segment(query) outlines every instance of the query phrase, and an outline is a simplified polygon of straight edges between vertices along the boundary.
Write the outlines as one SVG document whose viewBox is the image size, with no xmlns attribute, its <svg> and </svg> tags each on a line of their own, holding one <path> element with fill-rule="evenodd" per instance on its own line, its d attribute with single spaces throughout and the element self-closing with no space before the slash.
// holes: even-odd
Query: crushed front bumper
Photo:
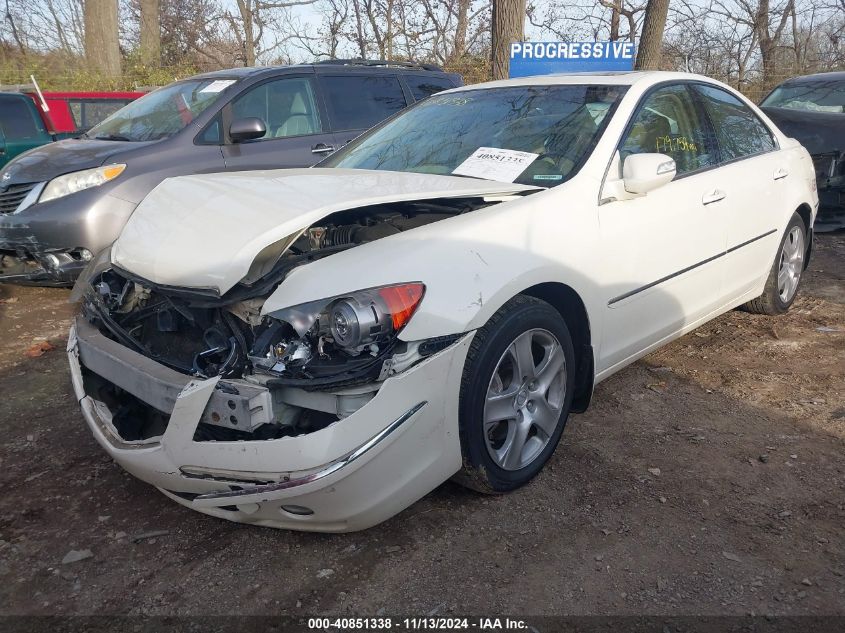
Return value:
<svg viewBox="0 0 845 633">
<path fill-rule="evenodd" d="M 87 263 L 87 259 L 82 256 L 81 249 L 45 253 L 18 247 L 13 250 L 9 249 L 0 250 L 0 282 L 24 285 L 33 285 L 53 287 L 70 287 Z"/>
<path fill-rule="evenodd" d="M 0 283 L 10 283 L 47 286 L 71 286 L 86 264 L 86 257 L 82 256 L 84 251 L 88 252 L 87 257 L 93 256 L 114 242 L 136 205 L 107 193 L 100 187 L 95 187 L 43 203 L 36 203 L 13 212 L 0 213 Z"/>
<path fill-rule="evenodd" d="M 180 504 L 216 517 L 270 527 L 330 532 L 354 531 L 370 527 L 396 514 L 451 477 L 462 466 L 457 418 L 460 379 L 472 334 L 383 383 L 374 398 L 357 411 L 319 431 L 294 437 L 251 441 L 193 441 L 196 427 L 215 397 L 220 379 L 198 380 L 173 371 L 106 338 L 80 317 L 71 331 L 67 348 L 75 394 L 91 431 L 104 450 L 128 472 L 149 483 Z M 82 367 L 108 380 L 170 415 L 166 430 L 160 437 L 130 443 L 121 438 L 112 422 L 108 408 L 85 392 Z"/>
</svg>

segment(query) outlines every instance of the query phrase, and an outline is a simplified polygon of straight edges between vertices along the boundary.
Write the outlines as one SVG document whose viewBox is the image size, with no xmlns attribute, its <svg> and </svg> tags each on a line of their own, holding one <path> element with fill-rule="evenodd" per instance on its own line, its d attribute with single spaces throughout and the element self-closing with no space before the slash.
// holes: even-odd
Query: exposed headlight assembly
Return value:
<svg viewBox="0 0 845 633">
<path fill-rule="evenodd" d="M 269 314 L 273 324 L 257 339 L 251 360 L 258 367 L 280 373 L 291 367 L 304 366 L 314 359 L 316 365 L 321 359 L 329 364 L 338 351 L 343 357 L 376 356 L 389 345 L 408 322 L 421 302 L 425 288 L 422 283 L 415 282 L 373 288 L 283 309 Z"/>
<path fill-rule="evenodd" d="M 44 202 L 62 197 L 83 190 L 104 184 L 120 176 L 126 168 L 126 164 L 113 164 L 96 168 L 83 170 L 62 175 L 50 180 L 39 197 L 39 202 Z"/>
</svg>

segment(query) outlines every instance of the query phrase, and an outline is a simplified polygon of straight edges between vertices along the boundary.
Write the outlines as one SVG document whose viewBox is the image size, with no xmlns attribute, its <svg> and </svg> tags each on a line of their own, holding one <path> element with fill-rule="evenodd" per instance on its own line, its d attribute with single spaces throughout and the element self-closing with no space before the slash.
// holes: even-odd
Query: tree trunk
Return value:
<svg viewBox="0 0 845 633">
<path fill-rule="evenodd" d="M 640 70 L 659 70 L 662 54 L 662 48 L 663 34 L 668 13 L 669 0 L 649 0 L 646 8 L 641 36 L 636 61 L 636 68 Z"/>
<path fill-rule="evenodd" d="M 466 38 L 468 27 L 468 16 L 471 0 L 458 0 L 456 28 L 454 38 L 453 48 L 450 56 L 451 60 L 458 60 L 463 56 L 466 50 Z"/>
<path fill-rule="evenodd" d="M 611 10 L 610 31 L 610 41 L 617 41 L 619 38 L 620 14 L 620 8 L 622 0 L 620 0 L 619 4 L 613 6 Z"/>
<path fill-rule="evenodd" d="M 121 71 L 121 62 L 118 35 L 118 0 L 84 0 L 84 11 L 85 35 L 84 39 L 86 60 L 91 67 L 109 76 L 119 76 Z"/>
<path fill-rule="evenodd" d="M 243 30 L 243 49 L 244 65 L 247 67 L 252 67 L 256 65 L 256 47 L 257 43 L 254 31 L 254 8 L 251 0 L 236 0 L 241 18 Z"/>
<path fill-rule="evenodd" d="M 363 26 L 363 20 L 361 8 L 359 0 L 353 0 L 353 6 L 356 22 L 355 40 L 358 46 L 360 58 L 367 59 L 366 43 Z"/>
<path fill-rule="evenodd" d="M 160 0 L 140 0 L 140 48 L 141 60 L 144 64 L 157 67 L 160 63 L 161 36 L 160 21 Z"/>
<path fill-rule="evenodd" d="M 507 79 L 509 68 L 510 46 L 512 42 L 522 41 L 524 37 L 524 27 L 526 12 L 526 0 L 493 0 L 492 17 L 492 79 Z"/>
</svg>

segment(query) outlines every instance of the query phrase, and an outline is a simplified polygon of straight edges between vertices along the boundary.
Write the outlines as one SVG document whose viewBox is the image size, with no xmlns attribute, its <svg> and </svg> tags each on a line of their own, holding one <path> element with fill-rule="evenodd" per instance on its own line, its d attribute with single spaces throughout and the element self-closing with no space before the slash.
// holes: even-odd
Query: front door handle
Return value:
<svg viewBox="0 0 845 633">
<path fill-rule="evenodd" d="M 322 154 L 329 153 L 335 151 L 335 146 L 327 145 L 323 143 L 319 143 L 313 146 L 311 150 L 313 154 Z"/>
<path fill-rule="evenodd" d="M 781 167 L 781 168 L 776 169 L 773 175 L 773 180 L 777 180 L 785 178 L 789 175 L 789 173 L 787 169 Z"/>
<path fill-rule="evenodd" d="M 716 189 L 704 194 L 702 197 L 702 205 L 708 205 L 722 200 L 726 197 L 726 193 L 723 190 Z"/>
</svg>

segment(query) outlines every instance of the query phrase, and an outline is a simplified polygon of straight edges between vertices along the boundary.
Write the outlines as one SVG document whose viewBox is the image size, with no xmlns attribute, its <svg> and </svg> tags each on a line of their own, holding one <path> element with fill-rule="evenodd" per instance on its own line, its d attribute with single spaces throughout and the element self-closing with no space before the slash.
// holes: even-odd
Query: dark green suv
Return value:
<svg viewBox="0 0 845 633">
<path fill-rule="evenodd" d="M 50 134 L 35 103 L 28 95 L 19 93 L 0 93 L 0 167 L 18 155 L 30 149 L 58 140 L 56 136 Z"/>
</svg>

